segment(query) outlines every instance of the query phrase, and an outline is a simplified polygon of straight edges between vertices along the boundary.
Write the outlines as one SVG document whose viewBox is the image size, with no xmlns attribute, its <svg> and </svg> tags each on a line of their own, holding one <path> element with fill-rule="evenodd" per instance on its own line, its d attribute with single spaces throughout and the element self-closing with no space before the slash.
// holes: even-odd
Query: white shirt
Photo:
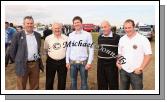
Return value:
<svg viewBox="0 0 167 102">
<path fill-rule="evenodd" d="M 28 56 L 28 61 L 36 60 L 34 58 L 34 54 L 38 54 L 38 48 L 36 39 L 34 33 L 30 34 L 29 34 L 26 32 L 25 31 L 27 44 Z"/>
<path fill-rule="evenodd" d="M 104 34 L 101 36 L 106 37 L 113 37 L 112 30 L 108 36 L 105 36 Z"/>
<path fill-rule="evenodd" d="M 71 40 L 71 46 L 70 46 L 67 47 L 66 58 L 66 63 L 69 63 L 70 60 L 76 60 L 83 61 L 88 60 L 87 63 L 87 64 L 91 64 L 93 60 L 93 56 L 94 50 L 93 46 L 85 47 L 86 46 L 77 46 L 79 42 L 91 45 L 91 44 L 93 45 L 92 36 L 91 34 L 83 30 L 79 31 L 81 32 L 77 32 L 75 31 L 70 34 L 68 40 L 68 44 Z M 72 43 L 76 44 L 76 46 L 72 46 L 73 45 Z M 89 52 L 89 56 L 88 54 Z"/>
<path fill-rule="evenodd" d="M 47 50 L 48 56 L 52 58 L 53 59 L 57 60 L 61 60 L 61 59 L 65 58 L 66 54 L 66 48 L 64 44 L 65 43 L 67 42 L 68 37 L 66 35 L 62 34 L 61 35 L 61 36 L 58 40 L 57 36 L 56 38 L 54 34 L 50 34 L 52 35 L 47 36 L 44 43 L 44 49 Z"/>
<path fill-rule="evenodd" d="M 134 71 L 135 69 L 140 67 L 143 62 L 144 58 L 144 55 L 152 54 L 151 46 L 149 41 L 145 36 L 138 34 L 140 33 L 135 33 L 137 34 L 132 38 L 131 39 L 126 35 L 125 34 L 122 38 L 121 36 L 118 47 L 118 54 L 122 55 L 125 59 L 126 58 L 125 62 L 127 63 L 123 64 L 122 63 L 122 68 L 126 71 L 130 73 Z"/>
</svg>

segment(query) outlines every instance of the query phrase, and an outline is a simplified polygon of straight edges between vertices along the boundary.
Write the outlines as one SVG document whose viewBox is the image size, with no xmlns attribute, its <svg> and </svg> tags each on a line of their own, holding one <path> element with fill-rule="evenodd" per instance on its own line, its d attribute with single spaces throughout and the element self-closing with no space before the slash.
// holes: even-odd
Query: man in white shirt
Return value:
<svg viewBox="0 0 167 102">
<path fill-rule="evenodd" d="M 62 34 L 61 35 L 62 24 L 58 23 L 54 23 L 52 26 L 52 28 L 53 34 L 50 35 L 46 37 L 44 44 L 44 48 L 47 54 L 46 69 L 46 90 L 53 90 L 54 79 L 55 77 L 56 72 L 57 72 L 58 80 L 58 84 L 57 89 L 60 90 L 64 90 L 66 86 L 66 79 L 67 71 L 65 59 L 66 53 L 66 47 L 63 46 L 63 44 L 67 42 L 68 37 L 66 35 Z"/>
<path fill-rule="evenodd" d="M 13 60 L 14 60 L 16 69 L 17 83 L 17 89 L 20 90 L 26 90 L 27 82 L 29 79 L 29 89 L 31 90 L 35 90 L 39 89 L 39 83 L 40 69 L 43 70 L 43 66 L 42 61 L 40 55 L 41 39 L 41 35 L 33 30 L 34 26 L 34 20 L 32 16 L 26 16 L 24 19 L 24 30 L 20 32 L 17 32 L 13 38 L 12 41 L 10 48 L 10 55 Z"/>
<path fill-rule="evenodd" d="M 133 20 L 129 19 L 124 22 L 124 29 L 126 33 L 127 34 L 122 37 L 121 38 L 119 42 L 118 51 L 119 56 L 123 56 L 117 59 L 117 65 L 120 70 L 120 89 L 123 90 L 128 90 L 131 84 L 133 90 L 142 90 L 143 88 L 143 72 L 150 61 L 151 60 L 151 56 L 152 52 L 151 47 L 149 40 L 142 35 L 141 35 L 135 31 L 135 25 Z"/>
<path fill-rule="evenodd" d="M 70 70 L 70 74 L 72 83 L 71 84 L 71 88 L 72 90 L 76 90 L 77 88 L 77 77 L 78 71 L 80 71 L 81 81 L 81 89 L 84 90 L 88 89 L 87 79 L 88 75 L 88 71 L 91 67 L 91 65 L 93 58 L 93 43 L 91 34 L 87 32 L 82 29 L 82 18 L 78 16 L 77 16 L 73 18 L 73 24 L 75 29 L 76 30 L 71 33 L 70 34 L 68 40 L 67 46 L 66 59 L 66 67 Z M 87 51 L 87 50 L 89 50 L 88 54 Z"/>
</svg>

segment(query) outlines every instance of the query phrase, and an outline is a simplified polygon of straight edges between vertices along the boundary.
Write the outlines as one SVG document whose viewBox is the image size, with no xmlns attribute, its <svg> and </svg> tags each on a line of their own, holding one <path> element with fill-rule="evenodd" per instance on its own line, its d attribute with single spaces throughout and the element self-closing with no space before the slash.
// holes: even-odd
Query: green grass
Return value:
<svg viewBox="0 0 167 102">
<path fill-rule="evenodd" d="M 99 35 L 99 33 L 95 32 L 90 33 L 92 34 L 93 41 L 96 45 L 97 44 L 97 40 Z"/>
</svg>

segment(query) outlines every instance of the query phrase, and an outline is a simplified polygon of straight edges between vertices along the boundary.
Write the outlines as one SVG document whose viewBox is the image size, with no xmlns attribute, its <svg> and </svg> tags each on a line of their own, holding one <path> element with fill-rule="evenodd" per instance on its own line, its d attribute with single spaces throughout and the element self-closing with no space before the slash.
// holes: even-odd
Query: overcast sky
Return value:
<svg viewBox="0 0 167 102">
<path fill-rule="evenodd" d="M 148 5 L 54 5 L 56 6 L 52 5 L 9 5 L 5 6 L 5 19 L 6 21 L 15 23 L 19 25 L 22 24 L 24 16 L 30 15 L 34 17 L 35 22 L 41 22 L 39 23 L 49 24 L 55 22 L 60 22 L 64 24 L 72 24 L 72 18 L 75 16 L 81 16 L 83 19 L 83 23 L 88 23 L 99 24 L 104 20 L 109 20 L 112 26 L 113 25 L 119 26 L 123 24 L 123 23 L 126 19 L 130 18 L 135 20 L 135 22 L 141 22 L 147 24 L 155 24 L 155 10 L 154 6 Z"/>
</svg>

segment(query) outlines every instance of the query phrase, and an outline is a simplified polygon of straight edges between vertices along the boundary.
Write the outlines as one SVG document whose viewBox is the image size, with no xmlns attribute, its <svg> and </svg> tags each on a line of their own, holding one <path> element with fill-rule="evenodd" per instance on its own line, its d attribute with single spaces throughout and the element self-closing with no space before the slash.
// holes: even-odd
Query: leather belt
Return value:
<svg viewBox="0 0 167 102">
<path fill-rule="evenodd" d="M 31 61 L 27 61 L 27 63 L 32 63 L 37 61 L 33 60 Z"/>
<path fill-rule="evenodd" d="M 87 63 L 86 59 L 85 61 L 74 60 L 70 60 L 70 64 L 86 64 Z"/>
</svg>

